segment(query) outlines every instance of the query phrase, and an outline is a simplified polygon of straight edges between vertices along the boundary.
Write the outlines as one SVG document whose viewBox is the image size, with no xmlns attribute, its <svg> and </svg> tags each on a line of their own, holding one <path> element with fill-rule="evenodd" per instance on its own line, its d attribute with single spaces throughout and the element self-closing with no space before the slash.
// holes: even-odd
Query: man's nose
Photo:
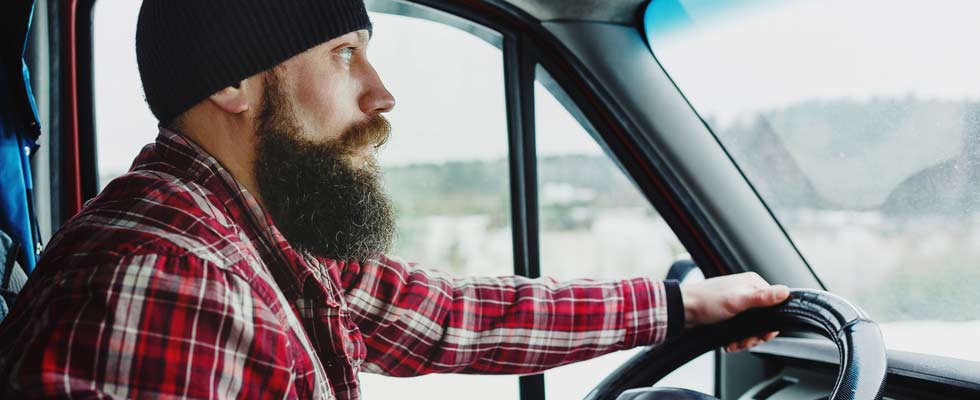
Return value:
<svg viewBox="0 0 980 400">
<path fill-rule="evenodd" d="M 384 85 L 375 69 L 370 64 L 367 68 L 367 73 L 365 91 L 361 97 L 360 102 L 361 111 L 367 114 L 385 113 L 392 110 L 395 105 L 395 100 L 393 96 Z"/>
</svg>

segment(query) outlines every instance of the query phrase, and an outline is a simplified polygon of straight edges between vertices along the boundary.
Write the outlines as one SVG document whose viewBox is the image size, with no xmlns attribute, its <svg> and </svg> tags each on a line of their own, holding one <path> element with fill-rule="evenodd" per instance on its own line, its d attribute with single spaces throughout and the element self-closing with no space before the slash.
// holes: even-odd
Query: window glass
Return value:
<svg viewBox="0 0 980 400">
<path fill-rule="evenodd" d="M 684 248 L 665 222 L 632 182 L 604 151 L 590 133 L 591 127 L 545 71 L 539 68 L 535 91 L 536 141 L 540 219 L 541 269 L 543 275 L 564 279 L 590 278 L 605 279 L 620 279 L 642 276 L 664 278 L 673 261 L 687 256 Z M 547 397 L 554 399 L 583 398 L 600 380 L 642 349 L 632 349 L 557 368 L 546 373 Z M 684 387 L 708 393 L 713 392 L 714 360 L 712 353 L 708 353 L 676 371 L 657 385 Z"/>
<path fill-rule="evenodd" d="M 508 151 L 502 57 L 502 52 L 492 43 L 496 33 L 455 21 L 466 29 L 422 19 L 371 12 L 374 28 L 368 56 L 398 103 L 388 116 L 393 128 L 391 139 L 379 155 L 386 185 L 398 213 L 399 237 L 395 253 L 403 258 L 460 275 L 508 275 L 513 273 L 512 237 L 510 219 Z M 126 171 L 141 148 L 156 138 L 156 123 L 143 98 L 135 56 L 135 29 L 140 2 L 128 0 L 100 0 L 96 1 L 94 31 L 96 122 L 101 186 Z M 487 399 L 518 398 L 518 380 L 514 376 L 435 375 L 409 379 L 392 378 L 364 373 L 360 377 L 365 398 Z M 418 7 L 393 7 L 386 2 L 374 1 L 373 6 L 409 14 Z"/>
<path fill-rule="evenodd" d="M 980 35 L 974 16 L 980 13 L 980 3 L 945 0 L 929 2 L 820 0 L 723 2 L 695 0 L 656 0 L 648 8 L 644 25 L 655 56 L 727 149 L 827 287 L 857 302 L 882 326 L 884 339 L 890 348 L 980 361 L 980 348 L 974 344 L 980 332 L 980 160 L 980 56 L 964 47 L 964 40 Z"/>
<path fill-rule="evenodd" d="M 99 188 L 103 187 L 112 179 L 126 172 L 142 147 L 152 142 L 158 133 L 157 122 L 145 102 L 137 65 L 135 49 L 136 23 L 141 2 L 129 0 L 100 0 L 95 2 L 93 21 L 93 51 L 94 101 Z"/>
</svg>

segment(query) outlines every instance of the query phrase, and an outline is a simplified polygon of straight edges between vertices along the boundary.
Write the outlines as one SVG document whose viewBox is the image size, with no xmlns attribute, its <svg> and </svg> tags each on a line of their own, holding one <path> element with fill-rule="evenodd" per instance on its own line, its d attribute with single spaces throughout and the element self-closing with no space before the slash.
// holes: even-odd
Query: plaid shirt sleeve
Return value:
<svg viewBox="0 0 980 400">
<path fill-rule="evenodd" d="M 557 366 L 636 346 L 658 344 L 666 338 L 668 322 L 667 293 L 663 282 L 643 278 L 618 281 L 581 280 L 559 283 L 549 278 L 531 279 L 514 276 L 487 278 L 454 279 L 447 275 L 391 260 L 375 263 L 348 265 L 340 276 L 352 314 L 363 335 L 367 349 L 364 371 L 396 376 L 411 376 L 432 373 L 517 374 L 533 373 Z"/>
<path fill-rule="evenodd" d="M 296 376 L 289 363 L 286 338 L 269 308 L 258 300 L 245 280 L 196 257 L 184 255 L 143 254 L 130 256 L 84 256 L 84 261 L 73 260 L 72 264 L 86 266 L 62 270 L 32 281 L 28 288 L 31 292 L 3 324 L 2 340 L 20 344 L 21 351 L 4 354 L 6 398 L 98 397 L 127 398 L 271 398 L 300 397 L 290 385 Z"/>
</svg>

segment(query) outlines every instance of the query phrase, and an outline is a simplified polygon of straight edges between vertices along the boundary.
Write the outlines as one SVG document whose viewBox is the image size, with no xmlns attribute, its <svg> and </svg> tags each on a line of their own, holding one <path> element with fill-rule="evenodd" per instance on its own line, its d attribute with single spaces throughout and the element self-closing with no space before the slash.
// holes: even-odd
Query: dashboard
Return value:
<svg viewBox="0 0 980 400">
<path fill-rule="evenodd" d="M 754 385 L 740 396 L 739 400 L 820 400 L 828 398 L 836 380 L 840 357 L 837 347 L 824 338 L 778 338 L 748 351 L 749 356 L 759 359 L 768 378 Z M 980 363 L 949 358 L 897 351 L 888 351 L 888 369 L 884 399 L 900 400 L 911 399 L 980 399 Z"/>
</svg>

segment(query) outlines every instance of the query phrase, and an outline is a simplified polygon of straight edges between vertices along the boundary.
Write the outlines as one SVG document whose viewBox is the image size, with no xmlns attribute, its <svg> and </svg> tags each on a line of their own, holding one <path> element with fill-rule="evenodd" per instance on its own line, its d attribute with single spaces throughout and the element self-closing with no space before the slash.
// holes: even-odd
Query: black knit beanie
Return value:
<svg viewBox="0 0 980 400">
<path fill-rule="evenodd" d="M 139 15 L 136 37 L 137 61 L 146 98 L 151 110 L 161 123 L 167 123 L 196 104 L 224 88 L 235 84 L 251 76 L 270 69 L 296 55 L 332 39 L 353 31 L 370 28 L 370 22 L 362 0 L 143 0 Z"/>
</svg>

